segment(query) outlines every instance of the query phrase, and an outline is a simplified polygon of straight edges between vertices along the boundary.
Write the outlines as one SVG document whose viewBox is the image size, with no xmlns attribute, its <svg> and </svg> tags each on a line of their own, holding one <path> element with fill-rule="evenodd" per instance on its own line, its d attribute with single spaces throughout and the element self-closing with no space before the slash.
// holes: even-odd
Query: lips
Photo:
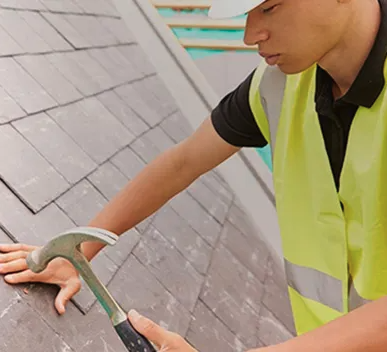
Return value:
<svg viewBox="0 0 387 352">
<path fill-rule="evenodd" d="M 280 55 L 278 54 L 270 54 L 262 52 L 259 52 L 260 56 L 262 56 L 264 58 L 268 65 L 275 65 L 277 62 Z"/>
</svg>

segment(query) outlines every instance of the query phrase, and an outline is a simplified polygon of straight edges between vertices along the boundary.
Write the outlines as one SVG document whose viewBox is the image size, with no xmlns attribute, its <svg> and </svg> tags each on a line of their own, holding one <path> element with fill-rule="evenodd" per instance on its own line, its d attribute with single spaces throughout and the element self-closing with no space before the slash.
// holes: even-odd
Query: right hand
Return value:
<svg viewBox="0 0 387 352">
<path fill-rule="evenodd" d="M 27 255 L 39 247 L 23 244 L 0 244 L 0 274 L 5 274 L 5 281 L 10 284 L 15 284 L 31 282 L 39 282 L 58 285 L 60 290 L 55 300 L 55 307 L 59 314 L 65 313 L 65 307 L 67 303 L 81 288 L 81 283 L 78 272 L 70 262 L 62 258 L 57 258 L 51 261 L 45 270 L 38 274 L 36 274 L 29 270 L 26 261 Z"/>
</svg>

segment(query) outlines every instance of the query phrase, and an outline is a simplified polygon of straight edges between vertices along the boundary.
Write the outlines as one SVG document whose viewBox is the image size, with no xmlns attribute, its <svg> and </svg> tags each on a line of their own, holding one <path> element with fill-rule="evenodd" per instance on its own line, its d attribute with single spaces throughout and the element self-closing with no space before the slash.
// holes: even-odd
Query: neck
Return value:
<svg viewBox="0 0 387 352">
<path fill-rule="evenodd" d="M 354 9 L 354 13 L 347 27 L 345 32 L 336 46 L 321 59 L 319 66 L 329 73 L 335 83 L 333 89 L 335 98 L 345 95 L 355 80 L 366 60 L 373 46 L 380 26 L 381 18 L 381 12 L 380 7 L 377 1 L 359 1 L 357 8 Z"/>
</svg>

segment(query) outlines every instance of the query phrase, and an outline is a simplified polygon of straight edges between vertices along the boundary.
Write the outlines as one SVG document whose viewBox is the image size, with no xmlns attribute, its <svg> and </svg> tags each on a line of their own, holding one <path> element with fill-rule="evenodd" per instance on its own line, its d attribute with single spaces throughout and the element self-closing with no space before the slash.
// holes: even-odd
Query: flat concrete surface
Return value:
<svg viewBox="0 0 387 352">
<path fill-rule="evenodd" d="M 0 177 L 0 241 L 43 244 L 62 231 L 78 225 L 84 225 L 131 179 L 160 153 L 189 135 L 192 131 L 159 77 L 109 1 L 105 0 L 0 0 Z M 237 198 L 219 175 L 213 171 L 202 177 L 151 217 L 122 236 L 115 247 L 107 248 L 91 263 L 96 273 L 126 310 L 134 308 L 166 327 L 183 335 L 201 351 L 242 351 L 249 348 L 271 344 L 291 338 L 293 329 L 285 284 L 280 270 L 274 266 L 268 251 L 257 232 L 250 224 Z M 59 318 L 53 307 L 57 287 L 35 284 L 12 287 L 0 282 L 0 351 L 125 351 L 103 310 L 86 287 L 71 302 L 65 315 Z"/>
</svg>

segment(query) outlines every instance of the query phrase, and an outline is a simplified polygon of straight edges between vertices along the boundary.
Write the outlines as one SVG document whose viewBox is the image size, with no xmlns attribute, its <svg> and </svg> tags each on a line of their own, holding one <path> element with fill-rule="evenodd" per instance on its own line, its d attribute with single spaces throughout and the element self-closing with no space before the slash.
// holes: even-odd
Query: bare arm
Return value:
<svg viewBox="0 0 387 352">
<path fill-rule="evenodd" d="M 136 225 L 156 211 L 172 198 L 186 188 L 201 175 L 215 167 L 238 151 L 240 149 L 225 142 L 215 131 L 210 118 L 207 118 L 194 134 L 179 144 L 163 153 L 143 169 L 138 176 L 131 180 L 123 190 L 115 196 L 99 214 L 88 225 L 105 229 L 120 235 Z M 99 243 L 85 243 L 82 249 L 89 261 L 103 248 Z"/>
</svg>

